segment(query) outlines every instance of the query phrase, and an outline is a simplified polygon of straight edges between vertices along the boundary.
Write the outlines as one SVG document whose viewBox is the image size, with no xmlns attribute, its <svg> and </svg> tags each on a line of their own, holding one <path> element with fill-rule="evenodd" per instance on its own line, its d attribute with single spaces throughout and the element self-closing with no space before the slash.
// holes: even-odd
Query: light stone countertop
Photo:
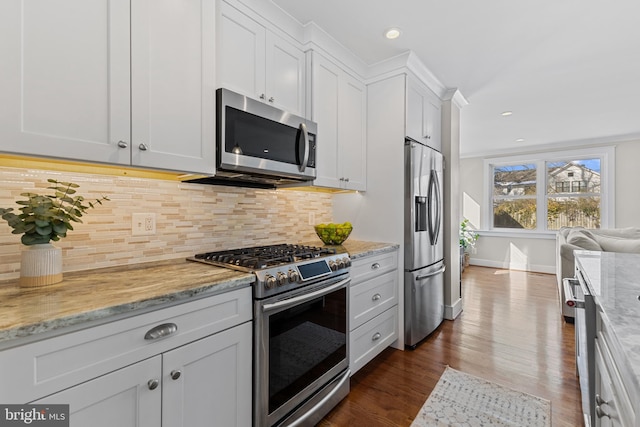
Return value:
<svg viewBox="0 0 640 427">
<path fill-rule="evenodd" d="M 602 318 L 611 333 L 614 342 L 611 343 L 624 360 L 615 360 L 623 377 L 630 381 L 635 389 L 634 394 L 640 393 L 640 254 L 588 251 L 575 251 L 576 262 L 584 273 L 585 279 L 597 305 L 602 309 Z"/>
<path fill-rule="evenodd" d="M 399 244 L 391 243 L 374 242 L 354 240 L 349 238 L 341 245 L 325 245 L 319 240 L 308 242 L 304 242 L 303 244 L 308 245 L 332 248 L 336 249 L 337 253 L 348 253 L 351 260 L 384 253 L 399 249 Z"/>
<path fill-rule="evenodd" d="M 18 280 L 0 282 L 0 349 L 14 344 L 13 340 L 33 338 L 39 334 L 49 334 L 71 327 L 80 327 L 102 321 L 109 321 L 118 316 L 135 315 L 147 310 L 173 303 L 186 302 L 190 299 L 211 295 L 251 285 L 256 277 L 252 274 L 190 261 L 182 258 L 168 261 L 66 273 L 61 283 L 39 288 L 23 288 L 18 285 Z M 388 252 L 400 248 L 397 244 L 348 240 L 339 246 L 330 246 L 340 252 L 348 252 L 352 259 Z M 304 243 L 315 246 L 323 246 L 320 240 Z"/>
<path fill-rule="evenodd" d="M 186 302 L 190 299 L 207 296 L 252 285 L 255 275 L 181 259 L 161 262 L 66 273 L 61 283 L 39 288 L 20 288 L 17 280 L 0 282 L 0 347 L 9 345 L 8 341 L 80 325 L 87 322 L 108 321 L 115 316 L 134 315 L 156 306 L 160 307 L 169 303 Z"/>
</svg>

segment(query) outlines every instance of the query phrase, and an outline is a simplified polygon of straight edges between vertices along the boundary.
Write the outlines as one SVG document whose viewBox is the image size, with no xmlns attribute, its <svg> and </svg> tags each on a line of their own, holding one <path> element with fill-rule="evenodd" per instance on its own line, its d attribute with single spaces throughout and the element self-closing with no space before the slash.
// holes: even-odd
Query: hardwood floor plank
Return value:
<svg viewBox="0 0 640 427">
<path fill-rule="evenodd" d="M 454 321 L 446 321 L 414 350 L 402 351 L 388 348 L 351 378 L 351 393 L 317 425 L 324 427 L 360 426 L 409 426 L 447 366 L 551 401 L 553 427 L 582 426 L 580 394 L 574 356 L 575 346 L 573 325 L 564 323 L 559 312 L 555 275 L 469 266 L 463 274 L 463 313 Z"/>
</svg>

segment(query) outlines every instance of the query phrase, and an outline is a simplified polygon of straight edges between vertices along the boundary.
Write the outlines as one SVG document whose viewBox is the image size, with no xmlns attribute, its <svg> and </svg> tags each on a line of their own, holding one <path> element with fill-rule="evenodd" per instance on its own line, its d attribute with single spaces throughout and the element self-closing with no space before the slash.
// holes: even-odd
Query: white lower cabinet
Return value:
<svg viewBox="0 0 640 427">
<path fill-rule="evenodd" d="M 236 426 L 251 426 L 252 362 L 251 288 L 244 288 L 86 329 L 0 351 L 0 374 L 15 388 L 0 390 L 1 401 L 7 403 L 70 404 L 70 426 L 75 427 L 93 426 L 146 427 L 193 427 L 213 425 Z"/>
<path fill-rule="evenodd" d="M 350 367 L 352 375 L 381 352 L 398 338 L 398 310 L 397 306 L 398 296 L 397 250 L 383 254 L 375 255 L 354 260 L 352 268 L 352 281 L 349 289 L 350 337 Z"/>
<path fill-rule="evenodd" d="M 137 363 L 31 403 L 38 404 L 70 404 L 70 425 L 76 427 L 88 426 L 97 427 L 157 427 L 161 425 L 161 413 L 162 395 L 159 389 L 151 390 L 147 383 L 154 380 L 159 381 L 162 363 L 160 355 Z"/>
<path fill-rule="evenodd" d="M 625 383 L 626 376 L 621 373 L 616 361 L 620 359 L 613 349 L 606 323 L 602 319 L 602 314 L 598 311 L 597 324 L 597 338 L 595 342 L 595 396 L 591 397 L 595 399 L 595 427 L 618 427 L 637 426 L 640 421 L 634 407 L 639 405 L 631 383 Z"/>
</svg>

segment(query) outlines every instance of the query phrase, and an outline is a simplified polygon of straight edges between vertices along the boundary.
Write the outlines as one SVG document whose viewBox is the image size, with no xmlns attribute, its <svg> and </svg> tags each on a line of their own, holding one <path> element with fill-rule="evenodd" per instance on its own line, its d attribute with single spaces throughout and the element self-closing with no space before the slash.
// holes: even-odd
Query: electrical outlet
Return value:
<svg viewBox="0 0 640 427">
<path fill-rule="evenodd" d="M 154 235 L 156 232 L 156 217 L 155 213 L 132 213 L 132 236 L 145 235 Z"/>
<path fill-rule="evenodd" d="M 311 225 L 315 225 L 315 212 L 309 212 L 308 217 L 308 224 Z"/>
</svg>

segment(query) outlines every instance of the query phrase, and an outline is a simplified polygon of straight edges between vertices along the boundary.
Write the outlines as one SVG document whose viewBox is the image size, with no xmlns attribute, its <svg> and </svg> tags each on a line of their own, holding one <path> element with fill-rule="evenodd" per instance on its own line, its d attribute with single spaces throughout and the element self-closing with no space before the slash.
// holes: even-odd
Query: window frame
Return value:
<svg viewBox="0 0 640 427">
<path fill-rule="evenodd" d="M 482 227 L 485 231 L 483 234 L 502 236 L 512 235 L 518 237 L 526 236 L 531 237 L 554 237 L 558 230 L 547 230 L 547 223 L 547 162 L 570 160 L 584 160 L 596 158 L 600 158 L 600 188 L 601 208 L 600 229 L 615 228 L 615 146 L 607 147 L 597 147 L 542 153 L 533 153 L 501 157 L 485 158 L 484 163 L 484 203 Z M 537 228 L 532 230 L 509 228 L 493 228 L 493 206 L 494 198 L 493 191 L 494 167 L 524 164 L 532 163 L 536 165 L 536 220 Z"/>
</svg>

